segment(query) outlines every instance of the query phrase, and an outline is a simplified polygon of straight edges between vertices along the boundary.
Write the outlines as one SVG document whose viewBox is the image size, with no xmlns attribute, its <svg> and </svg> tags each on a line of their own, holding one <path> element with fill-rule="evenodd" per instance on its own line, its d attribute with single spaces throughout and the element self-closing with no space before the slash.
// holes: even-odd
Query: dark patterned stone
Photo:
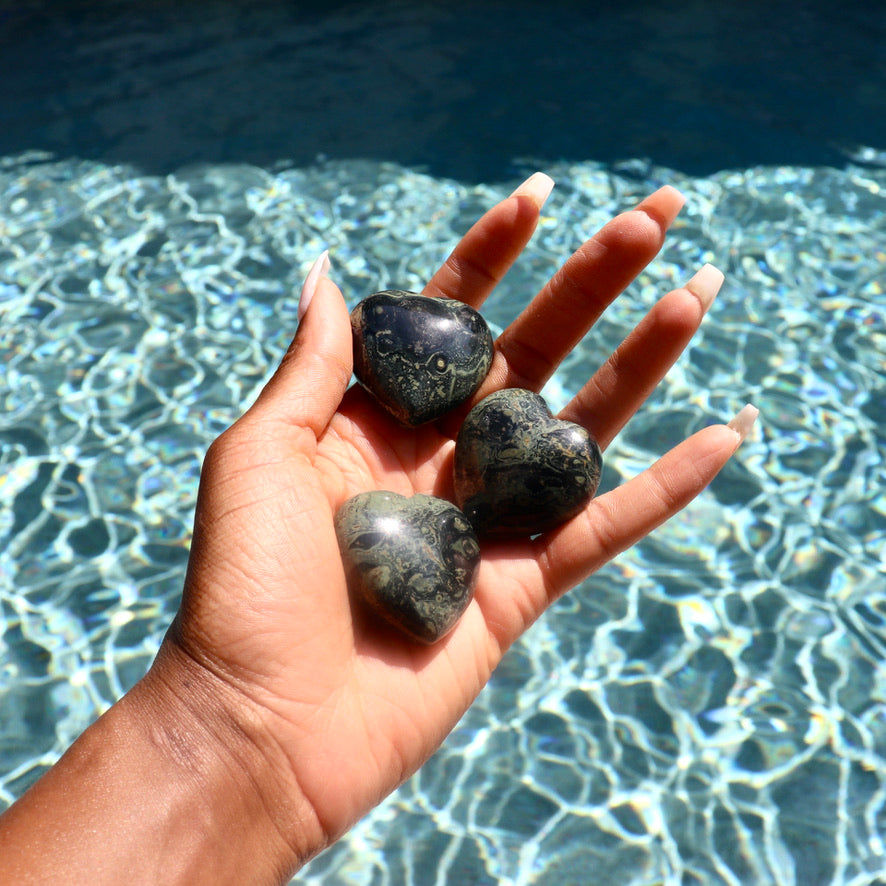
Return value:
<svg viewBox="0 0 886 886">
<path fill-rule="evenodd" d="M 471 396 L 485 378 L 492 360 L 493 342 L 488 326 L 480 314 L 462 302 L 446 298 L 433 298 L 399 290 L 388 290 L 371 295 L 356 305 L 351 314 L 354 350 L 354 371 L 357 379 L 385 410 L 404 425 L 414 427 L 438 418 Z"/>
<path fill-rule="evenodd" d="M 534 392 L 521 389 L 503 389 L 485 398 L 470 411 L 457 438 L 454 460 L 455 500 L 479 534 L 493 536 L 525 536 L 548 531 L 578 513 L 597 490 L 602 464 L 600 449 L 585 429 L 573 423 L 553 418 L 543 398 Z"/>
<path fill-rule="evenodd" d="M 408 498 L 392 492 L 376 491 L 358 495 L 345 502 L 336 515 L 335 528 L 351 590 L 373 610 L 413 639 L 426 644 L 435 643 L 453 627 L 471 600 L 480 556 L 477 537 L 462 512 L 450 503 L 431 496 L 419 494 Z"/>
</svg>

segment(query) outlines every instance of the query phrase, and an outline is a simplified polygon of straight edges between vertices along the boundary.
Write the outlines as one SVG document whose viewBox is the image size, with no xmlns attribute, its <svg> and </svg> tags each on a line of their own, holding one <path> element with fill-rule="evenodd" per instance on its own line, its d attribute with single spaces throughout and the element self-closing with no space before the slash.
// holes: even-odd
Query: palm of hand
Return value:
<svg viewBox="0 0 886 886">
<path fill-rule="evenodd" d="M 500 655 L 476 600 L 450 636 L 431 649 L 403 641 L 350 601 L 332 522 L 337 507 L 352 494 L 370 488 L 392 489 L 406 495 L 421 492 L 441 494 L 440 482 L 447 475 L 453 441 L 434 426 L 407 431 L 380 414 L 362 391 L 353 389 L 323 435 L 283 433 L 255 436 L 247 423 L 238 427 L 207 460 L 182 624 L 187 649 L 274 717 L 276 729 L 299 737 L 299 785 L 333 834 L 378 799 L 379 784 L 391 790 L 428 757 L 482 688 Z M 478 591 L 497 582 L 492 570 L 484 570 Z M 195 637 L 189 626 L 197 624 L 202 635 Z"/>
<path fill-rule="evenodd" d="M 331 282 L 323 279 L 288 356 L 251 410 L 212 446 L 204 468 L 185 598 L 170 639 L 246 700 L 274 736 L 289 771 L 284 774 L 308 802 L 327 838 L 336 836 L 413 771 L 432 753 L 482 688 L 504 651 L 552 600 L 687 503 L 709 481 L 736 446 L 733 432 L 712 427 L 685 442 L 643 475 L 601 498 L 563 528 L 531 540 L 485 547 L 474 599 L 455 629 L 434 647 L 419 647 L 393 635 L 349 600 L 332 521 L 336 510 L 351 495 L 374 488 L 451 497 L 451 456 L 456 425 L 441 423 L 405 430 L 380 413 L 360 389 L 345 390 L 350 373 L 350 333 L 344 301 Z M 501 386 L 540 387 L 578 337 L 659 248 L 664 230 L 680 204 L 667 188 L 644 201 L 642 212 L 625 213 L 584 246 L 497 343 L 496 361 L 479 396 Z M 564 411 L 563 417 L 585 424 L 605 447 L 682 350 L 705 311 L 697 295 L 683 288 L 662 299 L 630 339 Z M 492 210 L 465 238 L 425 292 L 454 296 L 478 305 L 526 244 L 539 209 L 513 197 Z M 547 345 L 537 345 L 542 327 Z"/>
</svg>

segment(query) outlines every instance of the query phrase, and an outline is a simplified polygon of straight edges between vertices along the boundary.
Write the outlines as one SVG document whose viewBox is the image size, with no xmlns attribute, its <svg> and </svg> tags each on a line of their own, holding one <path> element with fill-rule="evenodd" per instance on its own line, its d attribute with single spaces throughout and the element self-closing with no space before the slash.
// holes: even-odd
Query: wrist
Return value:
<svg viewBox="0 0 886 886">
<path fill-rule="evenodd" d="M 285 883 L 306 859 L 324 847 L 312 810 L 295 789 L 260 717 L 242 701 L 235 702 L 235 692 L 167 641 L 148 675 L 78 738 L 57 764 L 4 813 L 0 825 L 0 845 L 4 882 L 117 884 L 121 882 L 178 884 Z M 52 846 L 52 852 L 34 852 L 34 846 Z"/>
<path fill-rule="evenodd" d="M 203 816 L 203 827 L 219 844 L 228 846 L 232 864 L 237 864 L 250 859 L 248 876 L 258 882 L 287 882 L 297 869 L 326 846 L 326 838 L 310 804 L 302 797 L 283 751 L 269 723 L 270 716 L 248 700 L 244 694 L 182 650 L 176 642 L 167 638 L 152 668 L 143 680 L 120 702 L 130 709 L 130 716 L 168 773 L 197 803 L 196 814 Z"/>
</svg>

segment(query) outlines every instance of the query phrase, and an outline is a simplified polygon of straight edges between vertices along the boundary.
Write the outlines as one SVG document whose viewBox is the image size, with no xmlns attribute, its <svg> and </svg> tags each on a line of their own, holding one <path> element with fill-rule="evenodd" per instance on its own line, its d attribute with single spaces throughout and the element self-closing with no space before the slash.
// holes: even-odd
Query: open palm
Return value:
<svg viewBox="0 0 886 886">
<path fill-rule="evenodd" d="M 336 837 L 425 761 L 480 692 L 507 647 L 561 594 L 679 510 L 710 481 L 736 448 L 739 436 L 727 426 L 709 427 L 683 442 L 644 473 L 594 501 L 564 526 L 537 538 L 484 545 L 475 597 L 454 630 L 435 646 L 418 646 L 376 621 L 349 597 L 333 526 L 335 511 L 351 495 L 374 489 L 452 497 L 451 460 L 461 413 L 417 429 L 404 429 L 383 414 L 359 387 L 347 388 L 351 372 L 351 335 L 346 306 L 335 284 L 321 276 L 310 307 L 283 362 L 252 408 L 209 449 L 201 482 L 193 545 L 183 604 L 158 659 L 158 671 L 186 659 L 191 672 L 203 675 L 228 716 L 243 724 L 270 763 L 269 802 L 284 810 L 282 830 L 299 861 Z M 664 188 L 614 220 L 578 250 L 498 340 L 492 370 L 474 400 L 502 387 L 539 389 L 611 301 L 657 252 L 683 200 L 674 189 Z M 695 285 L 666 294 L 560 415 L 586 426 L 604 449 L 679 355 L 698 326 L 719 282 L 719 274 L 710 267 Z M 540 206 L 529 196 L 517 194 L 492 209 L 471 229 L 424 291 L 429 296 L 446 295 L 479 307 L 525 246 L 537 223 Z"/>
</svg>

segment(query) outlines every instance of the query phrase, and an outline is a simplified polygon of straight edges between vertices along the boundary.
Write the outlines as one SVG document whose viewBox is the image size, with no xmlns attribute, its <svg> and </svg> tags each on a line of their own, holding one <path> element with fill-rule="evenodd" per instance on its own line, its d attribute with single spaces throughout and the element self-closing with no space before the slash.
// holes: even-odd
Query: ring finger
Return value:
<svg viewBox="0 0 886 886">
<path fill-rule="evenodd" d="M 722 272 L 709 264 L 704 266 L 681 288 L 672 291 L 660 299 L 606 362 L 582 388 L 558 416 L 584 426 L 604 449 L 639 408 L 687 346 L 717 294 L 724 279 Z"/>
</svg>

